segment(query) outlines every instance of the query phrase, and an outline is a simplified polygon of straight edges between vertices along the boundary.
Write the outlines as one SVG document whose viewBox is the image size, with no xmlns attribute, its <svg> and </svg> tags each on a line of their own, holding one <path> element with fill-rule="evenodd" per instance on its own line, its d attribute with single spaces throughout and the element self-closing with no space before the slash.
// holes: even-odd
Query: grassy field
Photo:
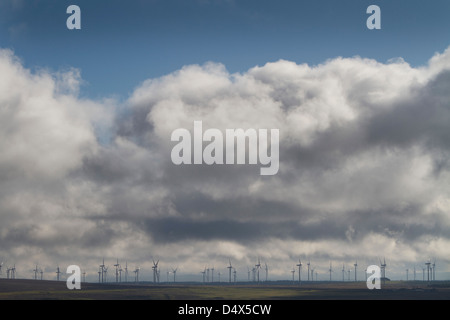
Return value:
<svg viewBox="0 0 450 320">
<path fill-rule="evenodd" d="M 0 300 L 45 300 L 49 299 L 62 300 L 87 299 L 92 300 L 212 300 L 317 300 L 435 300 L 450 300 L 450 282 L 436 282 L 431 285 L 427 285 L 422 282 L 392 282 L 385 285 L 382 290 L 368 290 L 364 282 L 350 283 L 330 282 L 304 284 L 301 288 L 297 285 L 280 285 L 276 284 L 266 285 L 187 285 L 180 284 L 164 285 L 142 284 L 136 285 L 94 284 L 90 283 L 82 284 L 82 290 L 71 291 L 67 289 L 65 282 L 30 280 L 12 280 L 0 279 Z"/>
</svg>

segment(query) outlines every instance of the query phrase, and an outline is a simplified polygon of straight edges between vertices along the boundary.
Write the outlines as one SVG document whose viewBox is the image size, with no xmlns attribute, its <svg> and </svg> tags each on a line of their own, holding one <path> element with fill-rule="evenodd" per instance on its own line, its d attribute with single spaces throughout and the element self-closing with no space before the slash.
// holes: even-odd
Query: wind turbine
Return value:
<svg viewBox="0 0 450 320">
<path fill-rule="evenodd" d="M 61 272 L 59 266 L 57 266 L 57 272 L 56 270 L 57 277 L 57 281 L 60 281 L 60 276 Z"/>
<path fill-rule="evenodd" d="M 86 271 L 84 270 L 82 274 L 83 277 L 82 280 L 83 283 L 86 282 Z"/>
<path fill-rule="evenodd" d="M 251 272 L 249 267 L 247 267 L 248 271 L 248 282 L 250 282 L 250 274 Z"/>
<path fill-rule="evenodd" d="M 101 265 L 99 265 L 99 266 L 101 273 L 101 282 L 103 283 L 105 281 L 104 278 L 105 266 L 104 262 L 104 258 L 103 257 L 103 261 Z"/>
<path fill-rule="evenodd" d="M 295 266 L 293 266 L 293 269 L 291 270 L 292 276 L 292 280 L 294 284 L 295 278 Z"/>
<path fill-rule="evenodd" d="M 155 262 L 152 258 L 153 264 L 152 268 L 153 270 L 153 278 L 155 284 L 157 282 L 158 272 L 158 266 L 159 260 L 157 260 L 156 264 Z"/>
<path fill-rule="evenodd" d="M 219 270 L 218 274 L 219 280 L 218 280 L 220 284 L 221 280 L 221 273 Z"/>
<path fill-rule="evenodd" d="M 409 271 L 408 267 L 406 270 L 406 281 L 408 281 Z"/>
<path fill-rule="evenodd" d="M 205 277 L 206 271 L 206 266 L 203 271 L 199 272 L 202 274 L 202 282 L 205 283 L 205 279 L 206 275 Z"/>
<path fill-rule="evenodd" d="M 345 281 L 345 267 L 343 263 L 342 272 L 342 281 Z"/>
<path fill-rule="evenodd" d="M 295 265 L 299 268 L 298 275 L 299 273 L 299 285 L 301 282 L 301 270 L 302 264 L 299 258 L 299 264 Z"/>
<path fill-rule="evenodd" d="M 258 262 L 255 266 L 257 273 L 257 282 L 259 283 L 260 280 L 259 275 L 259 269 L 261 268 L 260 259 L 258 256 Z"/>
<path fill-rule="evenodd" d="M 128 282 L 128 275 L 127 260 L 126 262 L 126 266 L 124 270 L 125 270 L 125 282 Z"/>
<path fill-rule="evenodd" d="M 214 282 L 214 265 L 211 269 L 211 282 Z"/>
<path fill-rule="evenodd" d="M 308 269 L 307 267 L 308 278 L 308 282 L 310 279 L 310 261 L 308 261 L 307 265 Z"/>
<path fill-rule="evenodd" d="M 31 270 L 34 272 L 34 279 L 37 280 L 37 274 L 39 271 L 38 266 L 36 263 L 35 269 Z"/>
<path fill-rule="evenodd" d="M 135 282 L 138 283 L 139 281 L 139 275 L 140 267 L 136 267 L 135 272 L 134 270 L 135 276 Z"/>
<path fill-rule="evenodd" d="M 16 277 L 16 272 L 15 274 L 16 270 L 15 264 L 14 263 L 12 270 L 11 268 L 12 274 L 12 279 L 15 279 Z"/>
<path fill-rule="evenodd" d="M 176 274 L 178 267 L 174 268 L 176 269 L 172 269 L 173 277 L 173 281 L 175 284 L 176 280 Z"/>
<path fill-rule="evenodd" d="M 226 267 L 229 269 L 229 283 L 231 283 L 231 275 L 233 267 L 231 263 L 231 261 L 229 258 L 229 266 Z"/>
<path fill-rule="evenodd" d="M 237 272 L 235 268 L 233 268 L 233 271 L 234 283 L 236 283 L 237 276 Z"/>
<path fill-rule="evenodd" d="M 429 261 L 424 264 L 427 266 L 427 277 L 429 283 L 430 280 L 430 268 L 431 262 Z"/>
<path fill-rule="evenodd" d="M 433 272 L 432 277 L 433 281 L 435 281 L 435 275 L 436 265 L 436 261 L 434 258 L 432 266 L 433 268 L 432 267 Z"/>
<path fill-rule="evenodd" d="M 104 269 L 104 282 L 107 282 L 107 276 L 108 268 L 110 267 L 104 267 L 103 271 Z"/>
<path fill-rule="evenodd" d="M 387 267 L 386 262 L 384 257 L 384 261 L 382 264 L 380 259 L 380 261 L 381 271 L 383 285 L 385 283 L 386 279 L 386 265 Z"/>
<path fill-rule="evenodd" d="M 4 263 L 3 260 L 0 264 L 0 276 L 2 273 L 2 267 Z"/>
<path fill-rule="evenodd" d="M 123 270 L 121 266 L 119 268 L 119 282 L 121 283 L 122 282 L 121 277 Z"/>
<path fill-rule="evenodd" d="M 116 283 L 118 283 L 119 271 L 120 265 L 117 257 L 117 261 L 115 265 L 114 266 L 116 270 L 115 269 Z"/>
<path fill-rule="evenodd" d="M 357 267 L 358 265 L 356 260 L 354 265 L 355 269 L 355 282 L 357 282 Z"/>
<path fill-rule="evenodd" d="M 266 278 L 265 280 L 267 283 L 268 279 L 268 271 L 269 269 L 267 263 L 265 263 L 265 270 Z"/>
</svg>

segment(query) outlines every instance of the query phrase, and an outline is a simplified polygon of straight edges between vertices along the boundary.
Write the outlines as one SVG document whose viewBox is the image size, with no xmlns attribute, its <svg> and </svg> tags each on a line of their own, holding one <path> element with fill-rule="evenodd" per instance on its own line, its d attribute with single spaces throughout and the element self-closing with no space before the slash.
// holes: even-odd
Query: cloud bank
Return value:
<svg viewBox="0 0 450 320">
<path fill-rule="evenodd" d="M 392 267 L 425 262 L 430 257 L 444 264 L 450 239 L 449 196 L 450 49 L 437 54 L 423 67 L 414 68 L 400 58 L 384 63 L 358 57 L 331 59 L 315 67 L 282 60 L 255 67 L 243 73 L 231 74 L 219 63 L 186 66 L 168 75 L 142 82 L 123 105 L 113 100 L 93 101 L 79 97 L 80 71 L 72 70 L 55 74 L 47 71 L 31 72 L 8 50 L 0 50 L 0 244 L 0 257 L 20 263 L 23 277 L 27 277 L 35 262 L 52 269 L 52 265 L 76 262 L 94 274 L 101 257 L 126 259 L 151 271 L 149 261 L 156 256 L 168 266 L 182 265 L 183 272 L 197 273 L 207 264 L 226 267 L 229 257 L 245 270 L 259 255 L 270 265 L 273 276 L 288 277 L 292 264 L 300 258 L 312 260 L 325 273 L 330 261 L 351 264 L 355 259 L 375 263 L 384 255 Z M 259 166 L 243 165 L 210 166 L 206 165 L 175 166 L 170 160 L 171 134 L 177 128 L 192 129 L 195 120 L 202 120 L 204 128 L 280 129 L 280 162 L 278 175 L 259 176 Z"/>
</svg>

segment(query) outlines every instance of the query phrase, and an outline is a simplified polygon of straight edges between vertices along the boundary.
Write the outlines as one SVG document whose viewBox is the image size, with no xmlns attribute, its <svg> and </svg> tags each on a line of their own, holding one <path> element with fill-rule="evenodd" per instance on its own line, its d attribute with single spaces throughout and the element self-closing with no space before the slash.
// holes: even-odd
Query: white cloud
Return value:
<svg viewBox="0 0 450 320">
<path fill-rule="evenodd" d="M 33 73 L 23 67 L 11 52 L 3 50 L 0 55 L 0 188 L 2 192 L 0 210 L 0 239 L 10 249 L 0 251 L 1 255 L 12 255 L 14 259 L 29 260 L 45 255 L 47 260 L 62 259 L 68 247 L 93 268 L 102 255 L 134 260 L 149 258 L 147 250 L 174 265 L 183 263 L 172 257 L 174 253 L 184 259 L 184 272 L 196 272 L 210 258 L 225 265 L 230 256 L 238 266 L 252 263 L 258 254 L 277 261 L 274 273 L 283 276 L 284 264 L 289 266 L 302 255 L 327 265 L 331 259 L 348 263 L 357 255 L 369 260 L 384 255 L 396 264 L 421 258 L 433 247 L 432 254 L 443 260 L 450 226 L 446 214 L 449 204 L 448 125 L 450 117 L 448 87 L 449 82 L 450 51 L 435 55 L 427 66 L 413 68 L 400 58 L 385 64 L 362 58 L 335 58 L 314 67 L 282 60 L 253 68 L 243 73 L 229 74 L 224 65 L 213 63 L 189 66 L 163 77 L 142 82 L 123 107 L 113 100 L 93 101 L 78 97 L 81 78 L 79 71 Z M 194 120 L 202 120 L 204 128 L 280 128 L 280 173 L 263 179 L 252 166 L 175 166 L 170 162 L 171 132 L 180 127 L 192 129 Z M 115 114 L 119 107 L 127 111 Z"/>
</svg>

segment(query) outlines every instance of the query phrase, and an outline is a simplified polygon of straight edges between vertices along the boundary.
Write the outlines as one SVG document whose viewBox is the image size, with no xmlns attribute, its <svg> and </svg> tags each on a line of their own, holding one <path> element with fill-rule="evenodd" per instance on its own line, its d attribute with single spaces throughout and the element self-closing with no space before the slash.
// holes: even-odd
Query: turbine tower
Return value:
<svg viewBox="0 0 450 320">
<path fill-rule="evenodd" d="M 357 267 L 358 265 L 356 260 L 354 265 L 355 269 L 355 282 L 357 282 Z"/>
<path fill-rule="evenodd" d="M 342 272 L 342 281 L 345 281 L 345 267 L 343 263 Z"/>
<path fill-rule="evenodd" d="M 406 272 L 406 281 L 408 281 L 409 274 L 409 270 L 407 267 Z"/>
</svg>

